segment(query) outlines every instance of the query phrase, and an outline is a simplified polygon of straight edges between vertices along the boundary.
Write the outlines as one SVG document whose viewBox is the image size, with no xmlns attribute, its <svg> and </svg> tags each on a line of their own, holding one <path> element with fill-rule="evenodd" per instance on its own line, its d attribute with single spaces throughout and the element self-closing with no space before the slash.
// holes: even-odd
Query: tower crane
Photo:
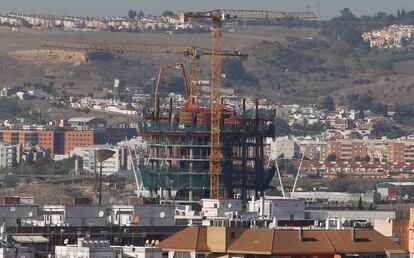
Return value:
<svg viewBox="0 0 414 258">
<path fill-rule="evenodd" d="M 211 91 L 210 105 L 211 117 L 210 142 L 210 198 L 215 199 L 220 199 L 220 180 L 222 155 L 220 134 L 221 126 L 221 109 L 220 78 L 221 74 L 220 70 L 221 54 L 221 44 L 222 30 L 221 30 L 223 21 L 234 19 L 253 20 L 275 20 L 278 22 L 285 20 L 312 19 L 318 18 L 313 12 L 281 12 L 258 10 L 225 10 L 221 9 L 204 12 L 188 12 L 184 13 L 182 19 L 186 22 L 195 19 L 211 20 L 212 24 L 212 68 Z"/>
<path fill-rule="evenodd" d="M 185 95 L 189 103 L 197 102 L 200 96 L 199 85 L 201 71 L 200 66 L 200 58 L 203 56 L 212 56 L 212 50 L 193 46 L 180 46 L 168 45 L 146 44 L 132 43 L 110 44 L 87 43 L 63 41 L 53 41 L 47 40 L 42 43 L 42 47 L 47 48 L 56 48 L 71 49 L 87 51 L 99 51 L 114 52 L 120 54 L 127 52 L 149 53 L 160 54 L 174 54 L 183 55 L 187 58 L 191 58 L 191 69 L 192 77 L 190 87 Z M 232 50 L 220 50 L 220 56 L 239 57 L 246 60 L 249 54 L 244 54 L 234 49 Z"/>
</svg>

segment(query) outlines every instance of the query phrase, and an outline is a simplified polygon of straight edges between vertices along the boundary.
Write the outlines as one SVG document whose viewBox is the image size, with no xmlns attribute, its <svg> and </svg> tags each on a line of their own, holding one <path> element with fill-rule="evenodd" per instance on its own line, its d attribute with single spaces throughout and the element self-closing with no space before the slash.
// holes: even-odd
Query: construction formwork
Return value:
<svg viewBox="0 0 414 258">
<path fill-rule="evenodd" d="M 206 108 L 184 108 L 172 115 L 172 107 L 164 116 L 154 113 L 148 114 L 143 121 L 139 122 L 139 134 L 146 140 L 148 148 L 145 160 L 140 166 L 142 181 L 145 188 L 155 191 L 162 189 L 169 193 L 176 191 L 182 193 L 181 197 L 195 200 L 207 196 L 210 183 L 209 167 L 210 145 L 210 110 Z M 274 168 L 265 171 L 264 164 L 264 138 L 274 136 L 274 126 L 272 122 L 274 117 L 274 111 L 260 111 L 257 106 L 253 112 L 246 111 L 244 106 L 240 113 L 223 109 L 221 130 L 222 148 L 222 168 L 220 184 L 220 191 L 225 195 L 241 194 L 241 198 L 246 198 L 247 190 L 254 190 L 262 193 L 268 186 L 275 172 Z M 181 194 L 177 194 L 175 198 L 179 198 Z"/>
</svg>

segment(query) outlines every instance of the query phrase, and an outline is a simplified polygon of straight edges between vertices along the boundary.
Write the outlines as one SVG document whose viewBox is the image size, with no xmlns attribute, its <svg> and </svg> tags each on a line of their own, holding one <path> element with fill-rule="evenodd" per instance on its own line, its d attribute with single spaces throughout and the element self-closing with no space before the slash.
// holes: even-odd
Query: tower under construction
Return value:
<svg viewBox="0 0 414 258">
<path fill-rule="evenodd" d="M 196 200 L 208 196 L 210 184 L 209 166 L 210 162 L 210 128 L 211 112 L 209 107 L 201 107 L 197 105 L 190 105 L 174 110 L 171 98 L 163 110 L 160 106 L 160 101 L 155 101 L 158 106 L 144 113 L 143 120 L 139 122 L 140 135 L 144 138 L 148 146 L 148 150 L 145 159 L 140 165 L 143 187 L 152 192 L 167 193 L 165 197 L 171 197 L 171 193 L 178 199 Z M 274 111 L 259 109 L 259 104 L 257 100 L 253 109 L 246 109 L 246 101 L 243 100 L 242 107 L 237 109 L 230 109 L 223 105 L 221 109 L 221 144 L 222 152 L 220 186 L 221 196 L 232 198 L 236 194 L 245 200 L 248 190 L 253 190 L 257 193 L 262 192 L 267 189 L 275 171 L 274 167 L 267 170 L 264 167 L 264 142 L 265 138 L 274 136 Z"/>
</svg>

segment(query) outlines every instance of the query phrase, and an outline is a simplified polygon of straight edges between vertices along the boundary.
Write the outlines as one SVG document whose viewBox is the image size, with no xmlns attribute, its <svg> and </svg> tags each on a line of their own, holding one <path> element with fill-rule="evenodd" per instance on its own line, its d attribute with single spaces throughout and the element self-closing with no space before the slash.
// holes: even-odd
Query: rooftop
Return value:
<svg viewBox="0 0 414 258">
<path fill-rule="evenodd" d="M 204 252 L 235 253 L 272 255 L 325 254 L 352 253 L 379 253 L 394 252 L 399 253 L 408 251 L 401 250 L 399 245 L 376 231 L 372 229 L 354 230 L 354 239 L 352 236 L 352 230 L 302 230 L 302 239 L 299 229 L 258 229 L 246 228 L 188 227 L 163 241 L 160 245 L 162 249 L 170 251 L 195 252 Z"/>
</svg>

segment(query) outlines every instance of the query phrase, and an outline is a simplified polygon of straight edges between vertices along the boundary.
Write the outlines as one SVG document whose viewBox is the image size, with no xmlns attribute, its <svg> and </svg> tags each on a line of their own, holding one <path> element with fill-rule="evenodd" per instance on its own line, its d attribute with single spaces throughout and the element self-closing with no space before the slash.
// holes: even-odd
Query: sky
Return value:
<svg viewBox="0 0 414 258">
<path fill-rule="evenodd" d="M 384 11 L 388 13 L 396 13 L 398 9 L 414 10 L 414 0 L 0 0 L 0 13 L 13 12 L 49 14 L 59 15 L 64 14 L 78 16 L 126 16 L 129 9 L 139 10 L 143 10 L 145 14 L 159 15 L 165 10 L 171 10 L 175 12 L 184 11 L 202 11 L 219 8 L 234 9 L 256 9 L 282 11 L 303 11 L 308 10 L 315 11 L 321 19 L 328 19 L 337 16 L 341 8 L 348 7 L 357 15 L 369 14 L 373 14 L 379 11 Z"/>
</svg>

